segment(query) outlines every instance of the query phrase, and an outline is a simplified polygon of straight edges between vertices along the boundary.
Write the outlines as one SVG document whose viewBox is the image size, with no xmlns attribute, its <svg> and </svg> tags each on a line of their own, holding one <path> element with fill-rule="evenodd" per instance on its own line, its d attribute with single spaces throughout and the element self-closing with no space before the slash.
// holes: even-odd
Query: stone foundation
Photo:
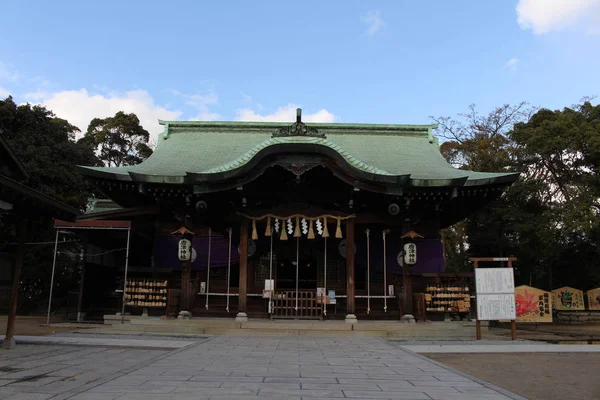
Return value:
<svg viewBox="0 0 600 400">
<path fill-rule="evenodd" d="M 568 324 L 600 324 L 600 310 L 596 310 L 594 311 L 558 311 L 554 320 L 554 322 Z"/>
</svg>

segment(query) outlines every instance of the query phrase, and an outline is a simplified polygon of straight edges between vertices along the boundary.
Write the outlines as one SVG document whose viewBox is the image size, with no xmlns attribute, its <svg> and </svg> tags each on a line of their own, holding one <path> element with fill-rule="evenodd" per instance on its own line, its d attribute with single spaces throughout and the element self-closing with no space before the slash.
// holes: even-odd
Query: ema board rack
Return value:
<svg viewBox="0 0 600 400">
<path fill-rule="evenodd" d="M 470 291 L 467 286 L 453 285 L 438 285 L 436 286 L 427 286 L 425 295 L 426 311 L 429 312 L 454 312 L 465 313 L 470 311 Z"/>
<path fill-rule="evenodd" d="M 127 306 L 140 307 L 166 307 L 167 301 L 167 281 L 155 280 L 128 280 L 126 287 L 125 303 Z"/>
</svg>

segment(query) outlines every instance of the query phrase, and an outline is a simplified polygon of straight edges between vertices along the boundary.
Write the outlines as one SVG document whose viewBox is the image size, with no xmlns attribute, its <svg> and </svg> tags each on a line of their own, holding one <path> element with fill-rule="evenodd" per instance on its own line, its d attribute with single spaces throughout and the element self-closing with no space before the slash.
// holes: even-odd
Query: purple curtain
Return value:
<svg viewBox="0 0 600 400">
<path fill-rule="evenodd" d="M 159 268 L 171 268 L 177 270 L 181 269 L 182 263 L 177 256 L 178 243 L 180 238 L 169 235 L 156 235 L 154 243 L 154 251 L 153 253 L 155 266 Z M 227 237 L 213 235 L 211 238 L 211 268 L 227 267 L 228 263 L 228 254 L 229 238 Z M 192 264 L 192 270 L 199 271 L 207 269 L 208 263 L 208 258 L 209 236 L 193 237 L 192 246 L 197 254 L 196 260 Z M 237 249 L 238 243 L 232 243 L 231 260 L 232 265 L 239 264 L 239 255 Z"/>
</svg>

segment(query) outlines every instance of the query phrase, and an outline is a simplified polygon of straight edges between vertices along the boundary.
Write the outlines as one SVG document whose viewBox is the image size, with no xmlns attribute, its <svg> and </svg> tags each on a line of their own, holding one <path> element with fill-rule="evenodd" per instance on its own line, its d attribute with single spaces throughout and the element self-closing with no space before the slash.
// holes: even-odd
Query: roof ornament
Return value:
<svg viewBox="0 0 600 400">
<path fill-rule="evenodd" d="M 272 135 L 272 138 L 283 137 L 300 136 L 313 137 L 326 138 L 325 134 L 320 133 L 316 128 L 310 127 L 303 123 L 301 120 L 302 111 L 299 107 L 296 111 L 296 122 L 290 126 L 281 129 L 277 132 Z"/>
</svg>

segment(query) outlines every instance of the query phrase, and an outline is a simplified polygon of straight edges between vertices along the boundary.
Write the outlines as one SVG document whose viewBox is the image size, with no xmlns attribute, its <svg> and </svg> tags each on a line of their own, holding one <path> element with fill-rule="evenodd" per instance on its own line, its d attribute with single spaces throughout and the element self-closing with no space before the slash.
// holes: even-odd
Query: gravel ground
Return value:
<svg viewBox="0 0 600 400">
<path fill-rule="evenodd" d="M 426 354 L 427 357 L 457 369 L 463 372 L 501 387 L 532 400 L 549 400 L 556 399 L 565 400 L 600 399 L 600 379 L 598 379 L 598 368 L 600 364 L 600 353 L 538 353 L 516 354 L 487 354 Z"/>
</svg>

